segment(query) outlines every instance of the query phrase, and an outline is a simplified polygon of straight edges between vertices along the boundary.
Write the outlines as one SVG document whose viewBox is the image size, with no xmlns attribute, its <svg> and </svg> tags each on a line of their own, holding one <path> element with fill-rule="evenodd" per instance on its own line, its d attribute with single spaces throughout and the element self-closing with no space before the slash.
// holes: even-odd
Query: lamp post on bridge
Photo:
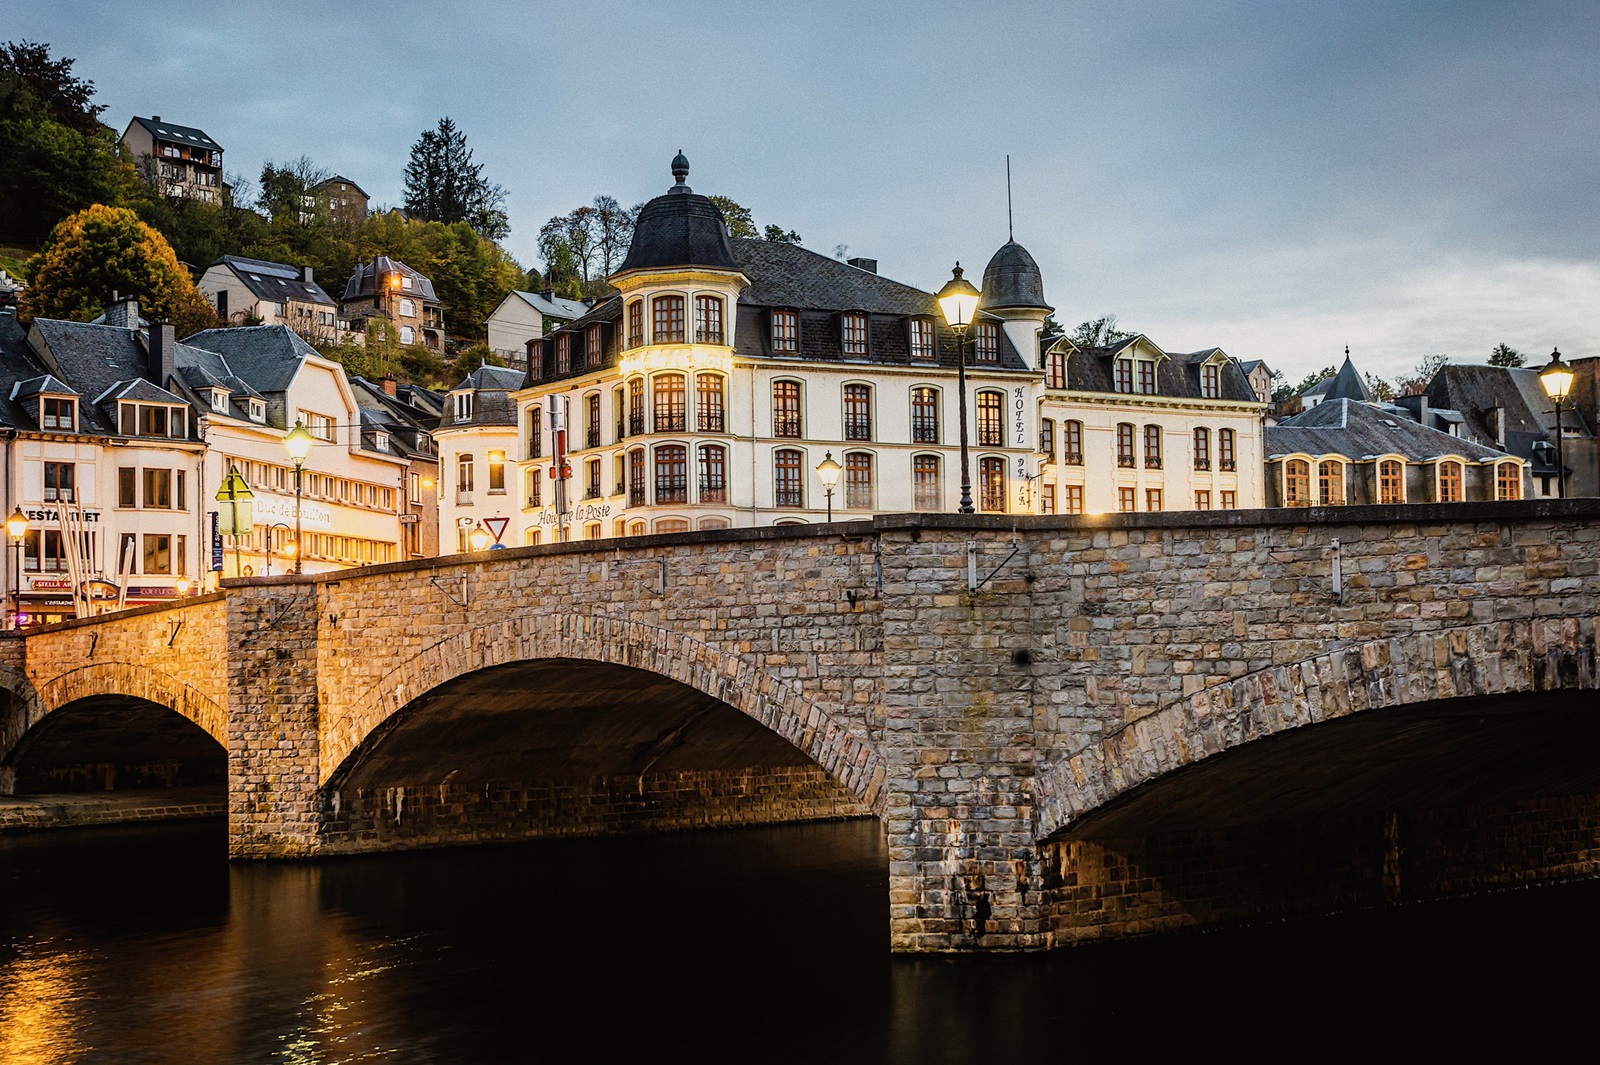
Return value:
<svg viewBox="0 0 1600 1065">
<path fill-rule="evenodd" d="M 965 366 L 966 337 L 981 296 L 981 292 L 964 279 L 961 267 L 957 261 L 952 277 L 935 297 L 948 326 L 956 333 L 958 350 L 959 427 L 961 476 L 961 496 L 959 512 L 966 514 L 975 513 L 971 491 Z"/>
<path fill-rule="evenodd" d="M 287 532 L 293 532 L 290 526 L 283 522 L 274 522 L 269 525 L 266 532 L 266 541 L 265 545 L 266 561 L 265 575 L 270 575 L 273 555 L 273 531 L 278 528 L 282 528 Z M 292 540 L 282 548 L 279 553 L 285 556 L 298 557 L 298 540 Z"/>
<path fill-rule="evenodd" d="M 294 464 L 295 474 L 295 542 L 296 546 L 294 574 L 302 574 L 304 552 L 301 548 L 303 541 L 301 526 L 301 513 L 303 493 L 303 465 L 314 439 L 302 420 L 298 419 L 285 438 L 285 446 Z"/>
<path fill-rule="evenodd" d="M 1562 412 L 1570 393 L 1574 375 L 1570 367 L 1562 361 L 1559 350 L 1552 350 L 1551 362 L 1539 372 L 1540 381 L 1553 403 L 1556 420 L 1556 435 L 1558 498 L 1565 498 L 1565 477 Z"/>
<path fill-rule="evenodd" d="M 832 519 L 832 502 L 834 490 L 838 482 L 842 467 L 831 457 L 831 451 L 827 451 L 823 461 L 816 467 L 816 472 L 824 488 L 827 502 L 827 521 L 831 523 Z"/>
<path fill-rule="evenodd" d="M 11 516 L 5 521 L 6 528 L 13 549 L 11 586 L 13 607 L 12 616 L 13 628 L 20 627 L 20 587 L 22 546 L 26 535 L 28 520 L 18 504 Z"/>
</svg>

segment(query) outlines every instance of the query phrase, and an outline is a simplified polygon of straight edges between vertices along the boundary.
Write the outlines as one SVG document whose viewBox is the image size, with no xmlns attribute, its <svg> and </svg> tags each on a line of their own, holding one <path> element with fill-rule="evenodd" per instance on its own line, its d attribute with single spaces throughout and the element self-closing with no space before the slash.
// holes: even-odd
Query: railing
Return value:
<svg viewBox="0 0 1600 1065">
<path fill-rule="evenodd" d="M 654 342 L 658 344 L 667 343 L 682 343 L 685 338 L 685 333 L 683 329 L 673 330 L 667 330 L 657 329 L 654 333 Z"/>
<path fill-rule="evenodd" d="M 627 436 L 626 429 L 626 425 L 624 421 L 620 420 L 616 423 L 615 432 L 615 437 L 618 442 L 625 440 Z"/>
<path fill-rule="evenodd" d="M 1199 470 L 1211 470 L 1211 463 L 1208 458 L 1196 458 L 1194 461 L 1194 469 Z"/>
<path fill-rule="evenodd" d="M 686 431 L 686 414 L 681 411 L 656 411 L 654 418 L 654 433 L 672 433 Z"/>
<path fill-rule="evenodd" d="M 1163 465 L 1161 457 L 1157 456 L 1147 456 L 1145 460 L 1145 467 L 1149 469 L 1161 469 Z"/>
<path fill-rule="evenodd" d="M 595 482 L 591 482 L 587 487 L 584 500 L 596 499 L 601 497 L 601 491 L 599 483 Z"/>
<path fill-rule="evenodd" d="M 797 415 L 774 415 L 773 433 L 774 437 L 788 437 L 797 438 L 801 436 L 801 418 Z M 779 504 L 798 506 L 797 504 Z"/>
<path fill-rule="evenodd" d="M 920 423 L 914 422 L 912 428 L 912 442 L 923 444 L 938 444 L 938 428 L 936 422 L 930 422 Z"/>
<path fill-rule="evenodd" d="M 636 436 L 643 435 L 646 431 L 646 418 L 641 414 L 636 414 L 629 417 L 629 436 Z"/>
<path fill-rule="evenodd" d="M 987 428 L 980 427 L 977 437 L 977 445 L 985 447 L 1004 447 L 1004 431 L 991 427 Z"/>
<path fill-rule="evenodd" d="M 695 335 L 697 343 L 722 345 L 724 342 L 724 333 L 719 330 L 697 330 Z"/>
<path fill-rule="evenodd" d="M 775 506 L 797 508 L 803 505 L 803 494 L 800 488 L 775 488 L 774 496 Z"/>
<path fill-rule="evenodd" d="M 626 482 L 623 480 L 617 480 L 615 488 L 614 495 L 622 496 L 626 494 Z"/>
<path fill-rule="evenodd" d="M 717 410 L 715 411 L 700 411 L 698 415 L 698 431 L 705 433 L 721 433 L 725 431 L 725 419 L 723 411 Z"/>
<path fill-rule="evenodd" d="M 698 485 L 698 493 L 699 501 L 703 503 L 725 503 L 727 499 L 727 492 L 724 484 L 718 483 L 713 485 L 703 480 Z"/>
<path fill-rule="evenodd" d="M 868 441 L 872 439 L 871 416 L 861 416 L 847 416 L 845 420 L 845 439 L 856 441 Z"/>
<path fill-rule="evenodd" d="M 539 437 L 532 437 L 527 442 L 527 453 L 526 457 L 530 459 L 537 459 L 542 458 L 542 439 Z"/>
<path fill-rule="evenodd" d="M 1238 468 L 1236 461 L 1231 459 L 1222 459 L 1219 465 L 1220 471 L 1234 471 Z"/>
<path fill-rule="evenodd" d="M 597 425 L 591 425 L 587 427 L 586 438 L 586 448 L 596 448 L 601 446 L 602 440 L 600 427 Z"/>
<path fill-rule="evenodd" d="M 1066 452 L 1063 456 L 1063 463 L 1067 465 L 1079 466 L 1083 465 L 1083 456 L 1081 452 Z"/>
<path fill-rule="evenodd" d="M 666 481 L 658 480 L 656 485 L 655 500 L 657 504 L 679 504 L 687 502 L 687 481 L 670 480 Z"/>
<path fill-rule="evenodd" d="M 645 506 L 645 492 L 643 483 L 636 483 L 630 487 L 628 494 L 628 505 L 632 507 Z"/>
<path fill-rule="evenodd" d="M 1117 459 L 1117 465 L 1121 468 L 1134 468 L 1136 464 L 1134 456 L 1130 454 L 1120 454 Z"/>
</svg>

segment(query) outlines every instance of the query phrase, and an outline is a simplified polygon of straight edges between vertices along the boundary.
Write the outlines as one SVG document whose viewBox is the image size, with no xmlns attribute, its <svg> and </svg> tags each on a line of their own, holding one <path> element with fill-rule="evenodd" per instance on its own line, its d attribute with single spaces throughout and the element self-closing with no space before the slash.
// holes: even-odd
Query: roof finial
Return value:
<svg viewBox="0 0 1600 1065">
<path fill-rule="evenodd" d="M 1348 360 L 1350 356 L 1350 349 L 1347 344 L 1344 349 L 1345 356 Z"/>
<path fill-rule="evenodd" d="M 671 170 L 676 180 L 676 184 L 671 191 L 678 192 L 688 192 L 690 188 L 685 184 L 689 171 L 690 165 L 681 148 L 671 163 Z"/>
<path fill-rule="evenodd" d="M 1007 193 L 1008 215 L 1008 242 L 1014 242 L 1014 235 L 1012 209 L 1012 193 L 1010 159 L 1008 152 L 1006 160 Z"/>
</svg>

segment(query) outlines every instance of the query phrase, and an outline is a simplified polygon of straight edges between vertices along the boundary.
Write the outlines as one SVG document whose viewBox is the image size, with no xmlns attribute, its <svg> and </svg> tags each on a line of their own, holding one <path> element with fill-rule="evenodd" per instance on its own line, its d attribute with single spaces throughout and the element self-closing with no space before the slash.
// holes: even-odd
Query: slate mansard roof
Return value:
<svg viewBox="0 0 1600 1065">
<path fill-rule="evenodd" d="M 733 271 L 738 270 L 723 214 L 707 197 L 694 193 L 686 183 L 690 166 L 680 151 L 671 164 L 676 183 L 668 192 L 647 202 L 638 215 L 628 255 L 615 276 L 641 270 L 697 267 Z"/>
<path fill-rule="evenodd" d="M 400 261 L 384 256 L 377 256 L 371 264 L 363 263 L 358 264 L 356 271 L 348 281 L 342 299 L 347 300 L 374 295 L 378 289 L 378 276 L 390 273 L 398 273 L 413 278 L 413 288 L 399 291 L 401 295 L 413 295 L 426 301 L 439 302 L 431 279 Z"/>
<path fill-rule="evenodd" d="M 1511 457 L 1504 452 L 1420 425 L 1401 411 L 1389 411 L 1375 405 L 1351 399 L 1329 399 L 1264 430 L 1265 456 L 1269 462 L 1291 454 L 1336 455 L 1359 461 L 1396 453 L 1411 461 L 1426 462 L 1453 454 L 1478 463 Z"/>
<path fill-rule="evenodd" d="M 296 300 L 334 307 L 335 302 L 317 283 L 304 280 L 301 270 L 285 264 L 229 255 L 225 255 L 212 262 L 211 266 L 226 265 L 259 300 L 279 301 Z"/>
<path fill-rule="evenodd" d="M 1180 397 L 1185 398 L 1209 398 L 1229 402 L 1259 404 L 1260 400 L 1239 364 L 1216 347 L 1189 353 L 1167 353 L 1141 334 L 1106 346 L 1078 348 L 1064 337 L 1058 335 L 1041 339 L 1041 348 L 1047 352 L 1058 344 L 1067 347 L 1067 391 L 1101 393 L 1121 398 L 1140 399 L 1142 394 L 1119 392 L 1115 387 L 1113 363 L 1118 356 L 1144 344 L 1165 356 L 1156 363 L 1156 395 L 1142 398 Z M 1220 354 L 1225 357 L 1220 361 L 1219 394 L 1214 397 L 1201 397 L 1201 364 Z"/>
</svg>

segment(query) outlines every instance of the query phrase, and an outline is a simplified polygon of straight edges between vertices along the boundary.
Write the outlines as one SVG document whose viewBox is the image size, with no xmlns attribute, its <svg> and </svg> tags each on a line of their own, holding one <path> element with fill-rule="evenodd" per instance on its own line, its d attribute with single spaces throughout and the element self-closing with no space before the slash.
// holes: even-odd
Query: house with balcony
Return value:
<svg viewBox="0 0 1600 1065">
<path fill-rule="evenodd" d="M 134 117 L 121 135 L 120 141 L 130 152 L 146 181 L 170 198 L 195 200 L 215 204 L 224 202 L 223 149 L 202 130 L 165 121 L 158 115 L 150 118 Z"/>
<path fill-rule="evenodd" d="M 337 303 L 315 282 L 311 266 L 301 267 L 225 254 L 210 264 L 197 283 L 197 289 L 214 305 L 219 319 L 229 325 L 284 325 L 313 343 L 336 344 L 342 331 L 348 325 L 339 317 Z"/>
<path fill-rule="evenodd" d="M 443 353 L 445 339 L 441 305 L 430 279 L 400 261 L 378 255 L 371 263 L 361 263 L 348 281 L 338 307 L 339 315 L 348 320 L 351 330 L 363 331 L 374 318 L 386 321 L 402 344 L 419 344 L 437 353 Z"/>
</svg>

